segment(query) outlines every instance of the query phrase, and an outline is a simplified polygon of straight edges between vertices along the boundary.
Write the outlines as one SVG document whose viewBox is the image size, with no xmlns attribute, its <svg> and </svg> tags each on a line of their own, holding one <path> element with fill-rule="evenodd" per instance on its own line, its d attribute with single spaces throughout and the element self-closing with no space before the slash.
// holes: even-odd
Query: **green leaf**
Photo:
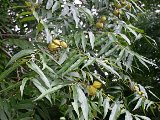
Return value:
<svg viewBox="0 0 160 120">
<path fill-rule="evenodd" d="M 53 56 L 46 52 L 45 54 L 58 65 L 61 66 L 58 62 Z"/>
<path fill-rule="evenodd" d="M 8 120 L 8 119 L 4 111 L 2 110 L 4 109 L 0 109 L 0 119 L 3 120 Z"/>
<path fill-rule="evenodd" d="M 132 17 L 137 21 L 138 21 L 137 16 L 136 16 L 133 14 L 129 12 L 125 12 L 126 14 L 126 16 L 131 16 Z"/>
<path fill-rule="evenodd" d="M 52 13 L 57 10 L 60 6 L 60 2 L 58 1 L 56 1 L 52 7 Z"/>
<path fill-rule="evenodd" d="M 84 13 L 85 13 L 86 16 L 90 23 L 91 25 L 94 21 L 94 20 L 93 16 L 91 12 L 88 8 L 82 7 L 78 8 Z"/>
<path fill-rule="evenodd" d="M 41 32 L 44 28 L 45 27 L 41 24 L 43 23 L 38 23 L 37 26 L 37 33 Z"/>
<path fill-rule="evenodd" d="M 131 54 L 129 54 L 126 62 L 126 70 L 128 70 L 128 68 L 132 71 L 131 67 L 132 65 L 133 59 L 133 55 Z"/>
<path fill-rule="evenodd" d="M 72 102 L 73 109 L 74 109 L 79 119 L 79 112 L 78 107 L 78 103 L 79 102 L 76 101 Z"/>
<path fill-rule="evenodd" d="M 34 50 L 29 50 L 31 49 L 27 50 L 23 50 L 15 54 L 11 59 L 6 66 L 6 67 L 10 65 L 14 62 L 20 58 L 21 58 L 34 52 Z"/>
<path fill-rule="evenodd" d="M 79 100 L 82 111 L 83 115 L 85 120 L 88 120 L 88 113 L 89 111 L 87 99 L 84 93 L 79 86 L 77 86 L 78 100 Z"/>
<path fill-rule="evenodd" d="M 143 13 L 145 12 L 139 7 L 140 6 L 135 3 L 137 2 L 132 1 L 132 2 L 136 8 L 137 8 Z"/>
<path fill-rule="evenodd" d="M 28 67 L 29 67 L 33 70 L 38 74 L 39 74 L 40 77 L 47 87 L 50 88 L 51 86 L 51 85 L 48 79 L 43 72 L 35 63 L 31 61 L 30 63 L 27 63 Z"/>
<path fill-rule="evenodd" d="M 138 58 L 139 62 L 141 62 L 141 64 L 143 64 L 149 71 L 149 68 L 145 62 L 140 59 L 142 58 Z"/>
<path fill-rule="evenodd" d="M 82 32 L 81 35 L 82 43 L 82 47 L 85 53 L 87 41 L 86 40 L 84 32 Z"/>
<path fill-rule="evenodd" d="M 110 115 L 109 120 L 117 120 L 117 119 L 119 115 L 120 109 L 120 104 L 119 103 L 115 103 L 113 107 Z"/>
<path fill-rule="evenodd" d="M 101 55 L 107 51 L 112 44 L 112 41 L 109 41 L 109 43 L 107 42 L 102 48 L 98 54 L 97 57 L 101 56 Z"/>
<path fill-rule="evenodd" d="M 52 41 L 52 37 L 47 25 L 42 19 L 40 22 L 43 26 L 44 26 L 45 30 L 47 43 L 50 43 Z"/>
<path fill-rule="evenodd" d="M 32 11 L 34 16 L 38 22 L 39 24 L 39 18 L 38 14 L 35 10 L 33 11 Z"/>
<path fill-rule="evenodd" d="M 122 49 L 116 61 L 116 63 L 119 63 L 122 59 L 125 52 L 125 48 L 123 49 Z"/>
<path fill-rule="evenodd" d="M 33 16 L 29 17 L 26 17 L 21 19 L 20 21 L 21 23 L 25 22 L 34 21 L 35 19 L 35 17 Z"/>
<path fill-rule="evenodd" d="M 142 56 L 141 59 L 145 62 L 150 64 L 154 66 L 158 66 L 157 65 L 150 61 L 146 59 Z"/>
<path fill-rule="evenodd" d="M 154 105 L 154 102 L 153 101 L 149 101 L 148 106 L 147 104 L 146 110 L 148 110 L 149 106 L 150 108 L 153 103 Z"/>
<path fill-rule="evenodd" d="M 12 6 L 14 7 L 10 7 L 14 9 L 21 8 L 22 9 L 23 8 L 27 8 L 27 6 Z"/>
<path fill-rule="evenodd" d="M 22 83 L 20 87 L 21 96 L 22 98 L 23 94 L 24 88 L 26 84 L 29 79 L 28 78 L 24 78 L 22 81 Z"/>
<path fill-rule="evenodd" d="M 96 59 L 97 63 L 98 63 L 104 67 L 105 69 L 118 76 L 121 78 L 119 74 L 111 67 L 102 61 L 103 60 Z"/>
<path fill-rule="evenodd" d="M 127 25 L 126 27 L 131 33 L 135 35 L 136 38 L 138 36 L 136 32 L 131 28 Z"/>
<path fill-rule="evenodd" d="M 46 59 L 47 61 L 46 54 L 43 54 L 39 53 L 39 56 L 41 60 L 43 66 L 42 69 L 43 70 L 46 68 L 47 64 Z"/>
<path fill-rule="evenodd" d="M 143 63 L 144 66 L 148 66 L 144 64 L 143 61 L 154 66 L 158 66 L 157 65 L 150 61 L 144 58 L 144 57 L 137 54 L 135 54 L 135 55 L 141 63 Z"/>
<path fill-rule="evenodd" d="M 8 91 L 13 89 L 21 85 L 21 81 L 20 81 L 16 83 L 12 85 L 11 85 L 8 87 L 0 91 L 0 95 L 1 94 L 5 92 L 9 92 Z"/>
<path fill-rule="evenodd" d="M 76 62 L 78 58 L 79 60 L 80 54 L 76 55 L 74 55 L 71 59 L 69 56 L 69 60 L 68 58 L 64 63 L 64 64 L 61 69 L 56 73 L 59 74 L 63 74 L 61 73 L 66 72 L 67 68 L 68 70 L 70 66 L 75 63 L 75 60 Z"/>
<path fill-rule="evenodd" d="M 93 33 L 90 31 L 88 32 L 89 36 L 90 42 L 92 49 L 94 48 L 95 37 Z"/>
<path fill-rule="evenodd" d="M 76 28 L 78 28 L 78 24 L 80 20 L 78 17 L 79 15 L 79 13 L 77 9 L 74 5 L 71 5 L 71 10 L 73 17 L 74 20 L 76 24 Z"/>
<path fill-rule="evenodd" d="M 38 80 L 34 78 L 31 80 L 36 87 L 41 93 L 44 93 L 48 90 L 38 81 L 40 80 Z M 51 98 L 51 97 L 49 94 L 44 96 L 45 97 L 51 102 L 49 103 L 52 103 Z"/>
<path fill-rule="evenodd" d="M 118 34 L 125 40 L 126 40 L 129 45 L 131 45 L 131 43 L 127 36 L 124 34 Z"/>
<path fill-rule="evenodd" d="M 105 54 L 106 58 L 107 57 L 112 54 L 115 50 L 118 50 L 119 46 L 117 45 L 115 46 L 107 52 Z"/>
<path fill-rule="evenodd" d="M 76 32 L 74 36 L 75 43 L 77 48 L 79 48 L 79 46 L 81 39 L 81 34 L 78 32 Z"/>
<path fill-rule="evenodd" d="M 64 62 L 67 58 L 68 57 L 66 52 L 65 52 L 61 54 L 58 62 L 60 65 Z"/>
<path fill-rule="evenodd" d="M 142 120 L 140 119 L 139 118 L 135 116 L 135 119 L 138 120 Z"/>
<path fill-rule="evenodd" d="M 63 74 L 63 75 L 73 70 L 82 64 L 83 61 L 86 60 L 86 57 L 82 57 L 80 58 L 67 69 Z"/>
<path fill-rule="evenodd" d="M 31 15 L 33 13 L 28 11 L 27 12 L 23 12 L 19 14 L 16 18 L 17 19 L 21 17 L 22 16 L 27 15 Z"/>
<path fill-rule="evenodd" d="M 23 59 L 16 62 L 17 63 L 11 64 L 13 65 L 2 73 L 0 75 L 0 82 L 4 80 L 3 79 L 7 77 L 7 75 L 8 75 L 16 69 L 23 64 L 29 60 L 27 59 Z"/>
<path fill-rule="evenodd" d="M 142 104 L 142 102 L 143 98 L 140 98 L 137 103 L 133 110 L 133 111 L 139 108 Z"/>
<path fill-rule="evenodd" d="M 113 33 L 109 32 L 108 35 L 109 40 L 112 42 L 118 41 L 117 40 L 116 35 Z"/>
<path fill-rule="evenodd" d="M 128 106 L 133 102 L 139 99 L 141 97 L 137 96 L 135 98 L 131 100 L 128 104 Z"/>
<path fill-rule="evenodd" d="M 109 98 L 108 98 L 104 99 L 103 105 L 104 107 L 104 111 L 103 120 L 105 118 L 108 112 L 109 106 L 109 100 L 110 102 Z"/>
<path fill-rule="evenodd" d="M 39 100 L 46 96 L 47 95 L 48 95 L 55 92 L 60 89 L 68 85 L 70 85 L 74 82 L 69 82 L 67 83 L 68 82 L 57 85 L 52 88 L 50 88 L 44 92 L 37 98 L 33 101 L 35 101 Z"/>
<path fill-rule="evenodd" d="M 129 27 L 136 31 L 136 32 L 140 33 L 144 33 L 144 30 L 138 28 L 130 24 Z"/>
<path fill-rule="evenodd" d="M 82 68 L 82 69 L 92 64 L 96 61 L 96 59 L 92 57 L 91 56 L 89 60 L 87 60 L 87 61 Z"/>
<path fill-rule="evenodd" d="M 126 111 L 125 120 L 133 120 L 132 115 L 129 111 Z"/>
<path fill-rule="evenodd" d="M 47 4 L 46 5 L 46 9 L 50 9 L 51 8 L 53 4 L 53 0 L 48 0 Z"/>
<path fill-rule="evenodd" d="M 34 47 L 31 41 L 29 41 L 22 39 L 8 39 L 8 40 L 3 42 L 3 43 L 11 45 L 14 45 L 20 47 L 22 49 L 34 49 Z"/>
<path fill-rule="evenodd" d="M 151 120 L 149 117 L 145 116 L 135 115 L 135 116 L 140 118 L 144 120 Z"/>
<path fill-rule="evenodd" d="M 160 98 L 156 95 L 150 90 L 148 90 L 153 96 L 159 100 L 160 100 Z"/>
<path fill-rule="evenodd" d="M 76 88 L 76 86 L 72 86 L 73 96 L 74 102 L 72 102 L 72 105 L 75 111 L 78 116 L 79 119 L 80 114 L 79 116 L 79 112 L 78 107 L 79 109 L 78 104 L 78 94 Z"/>
<path fill-rule="evenodd" d="M 27 117 L 20 119 L 21 120 L 31 120 L 33 118 L 31 117 Z"/>
</svg>

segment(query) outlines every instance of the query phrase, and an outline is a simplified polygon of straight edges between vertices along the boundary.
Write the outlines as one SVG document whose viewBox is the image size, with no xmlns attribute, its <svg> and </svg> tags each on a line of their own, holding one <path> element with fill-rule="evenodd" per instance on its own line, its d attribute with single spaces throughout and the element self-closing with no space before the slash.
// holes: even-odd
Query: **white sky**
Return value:
<svg viewBox="0 0 160 120">
<path fill-rule="evenodd" d="M 83 3 L 79 0 L 75 0 L 75 4 L 81 4 Z"/>
</svg>

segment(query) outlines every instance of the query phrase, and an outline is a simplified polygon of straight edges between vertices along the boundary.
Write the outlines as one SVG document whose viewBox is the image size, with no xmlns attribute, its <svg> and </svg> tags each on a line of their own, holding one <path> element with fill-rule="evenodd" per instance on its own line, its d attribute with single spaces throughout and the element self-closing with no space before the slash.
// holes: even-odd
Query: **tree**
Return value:
<svg viewBox="0 0 160 120">
<path fill-rule="evenodd" d="M 152 61 L 134 51 L 139 48 L 136 41 L 147 37 L 149 42 L 153 40 L 148 36 L 143 32 L 145 31 L 135 26 L 138 20 L 137 16 L 145 11 L 137 0 L 132 0 L 128 1 L 124 0 L 116 1 L 108 0 L 74 1 L 53 0 L 43 1 L 24 1 L 20 2 L 7 0 L 2 2 L 4 7 L 3 16 L 1 28 L 1 46 L 2 54 L 1 59 L 5 59 L 1 66 L 1 71 L 3 71 L 0 75 L 1 89 L 0 94 L 2 94 L 0 101 L 0 118 L 4 120 L 17 119 L 26 119 L 47 120 L 58 119 L 63 116 L 68 119 L 107 119 L 111 120 L 120 119 L 132 120 L 133 118 L 137 120 L 142 119 L 150 120 L 151 115 L 147 116 L 146 113 L 151 112 L 158 108 L 159 103 L 149 99 L 148 94 L 149 88 L 137 83 L 132 79 L 142 67 L 148 68 L 149 64 L 156 68 L 158 66 Z M 8 21 L 9 14 L 11 17 Z"/>
</svg>

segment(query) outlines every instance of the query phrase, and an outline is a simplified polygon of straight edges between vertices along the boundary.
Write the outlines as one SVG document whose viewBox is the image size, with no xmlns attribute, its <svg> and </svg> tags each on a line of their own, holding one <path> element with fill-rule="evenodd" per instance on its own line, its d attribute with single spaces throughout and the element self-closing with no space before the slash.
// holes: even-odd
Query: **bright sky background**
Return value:
<svg viewBox="0 0 160 120">
<path fill-rule="evenodd" d="M 83 3 L 79 0 L 75 0 L 75 4 L 81 4 Z"/>
</svg>

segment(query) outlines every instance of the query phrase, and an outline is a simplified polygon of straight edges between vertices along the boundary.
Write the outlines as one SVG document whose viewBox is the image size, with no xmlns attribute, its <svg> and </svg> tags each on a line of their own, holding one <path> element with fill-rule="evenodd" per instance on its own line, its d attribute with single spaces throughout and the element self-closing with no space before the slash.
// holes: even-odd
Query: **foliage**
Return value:
<svg viewBox="0 0 160 120">
<path fill-rule="evenodd" d="M 140 3 L 135 0 L 120 0 L 122 1 L 103 0 L 79 1 L 80 3 L 73 1 L 54 0 L 40 1 L 22 1 L 20 2 L 7 0 L 2 2 L 5 7 L 6 3 L 9 7 L 9 12 L 7 6 L 3 12 L 8 14 L 3 15 L 6 19 L 10 14 L 14 14 L 10 21 L 16 21 L 11 27 L 8 20 L 2 20 L 5 24 L 0 26 L 1 28 L 6 27 L 9 23 L 9 29 L 1 30 L 0 34 L 2 39 L 1 44 L 2 55 L 0 57 L 5 60 L 1 64 L 1 71 L 3 71 L 0 75 L 1 88 L 0 111 L 0 119 L 6 120 L 21 119 L 27 120 L 31 119 L 42 120 L 48 120 L 59 119 L 59 117 L 64 117 L 67 119 L 82 119 L 86 120 L 91 119 L 107 119 L 111 120 L 122 119 L 130 120 L 135 119 L 149 120 L 151 115 L 147 116 L 147 113 L 151 112 L 155 115 L 154 111 L 159 108 L 159 102 L 155 102 L 148 97 L 149 92 L 158 100 L 160 99 L 147 87 L 135 82 L 132 78 L 145 66 L 149 70 L 149 66 L 158 67 L 153 61 L 137 53 L 139 47 L 136 42 L 145 38 L 154 46 L 151 37 L 147 36 L 143 30 L 135 26 L 138 20 L 138 15 L 145 12 Z M 52 113 L 57 112 L 57 115 Z"/>
<path fill-rule="evenodd" d="M 147 35 L 155 39 L 152 41 L 148 41 L 147 39 L 143 38 L 135 44 L 135 48 L 134 50 L 138 52 L 140 54 L 145 56 L 151 60 L 153 60 L 156 64 L 158 67 L 149 66 L 149 71 L 146 69 L 142 67 L 141 68 L 142 72 L 136 72 L 136 74 L 132 74 L 132 79 L 137 82 L 145 86 L 149 86 L 151 92 L 155 91 L 153 92 L 157 95 L 155 96 L 160 96 L 160 94 L 158 90 L 159 86 L 159 77 L 160 79 L 159 73 L 160 69 L 159 71 L 160 61 L 159 62 L 160 57 L 160 51 L 159 32 L 159 15 L 160 15 L 158 11 L 159 7 L 159 1 L 152 1 L 152 3 L 149 2 L 151 1 L 144 1 L 145 3 L 145 7 L 147 10 L 147 12 L 139 17 L 139 20 L 137 24 L 136 22 L 136 26 L 137 26 L 145 31 Z M 151 100 L 158 101 L 156 98 L 152 96 L 152 92 L 151 94 L 150 92 L 149 97 Z M 158 115 L 154 116 L 150 115 L 153 116 L 150 118 L 157 120 L 160 118 L 160 116 Z M 155 111 L 158 112 L 158 109 Z"/>
</svg>

